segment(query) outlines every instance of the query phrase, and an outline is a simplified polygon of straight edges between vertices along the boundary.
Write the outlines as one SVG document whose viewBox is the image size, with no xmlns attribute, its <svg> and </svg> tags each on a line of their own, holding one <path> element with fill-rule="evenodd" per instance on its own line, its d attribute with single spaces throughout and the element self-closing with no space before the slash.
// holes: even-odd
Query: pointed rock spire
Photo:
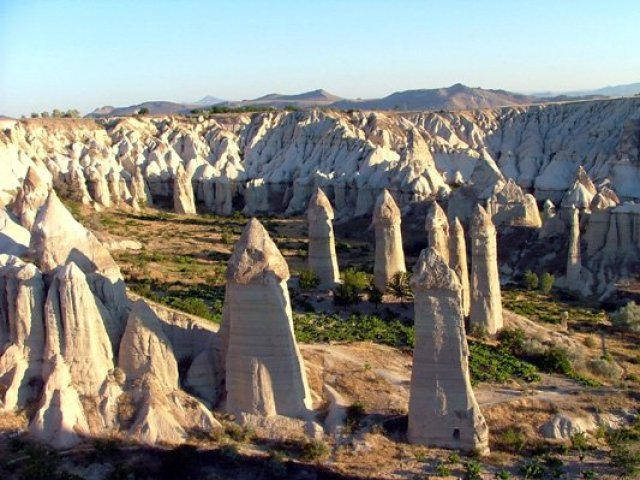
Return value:
<svg viewBox="0 0 640 480">
<path fill-rule="evenodd" d="M 415 324 L 416 335 L 409 405 L 408 426 L 409 442 L 444 448 L 451 448 L 488 454 L 488 428 L 477 403 L 471 386 L 468 362 L 469 352 L 467 344 L 461 307 L 461 286 L 457 275 L 448 266 L 436 249 L 431 247 L 422 251 L 411 279 L 411 286 L 414 292 Z"/>
<path fill-rule="evenodd" d="M 406 271 L 405 261 L 402 243 L 402 238 L 400 226 L 401 222 L 401 215 L 396 203 L 386 188 L 376 201 L 373 216 L 373 223 L 376 238 L 374 272 L 374 284 L 379 291 L 385 292 L 388 284 L 395 274 Z"/>
<path fill-rule="evenodd" d="M 496 230 L 492 222 L 491 216 L 478 204 L 474 211 L 471 223 L 472 259 L 470 323 L 472 327 L 476 325 L 484 329 L 490 334 L 494 334 L 503 327 L 503 322 L 500 285 L 498 272 Z"/>
<path fill-rule="evenodd" d="M 319 280 L 319 287 L 325 289 L 334 287 L 340 280 L 334 239 L 333 224 L 334 213 L 331 204 L 322 190 L 318 187 L 309 201 L 307 213 L 309 237 L 308 254 L 308 264 L 311 271 L 315 272 Z"/>
<path fill-rule="evenodd" d="M 567 276 L 567 284 L 570 290 L 577 291 L 581 291 L 583 287 L 581 283 L 581 263 L 579 211 L 575 206 L 572 210 L 572 214 L 569 229 L 569 243 L 566 274 Z"/>
<path fill-rule="evenodd" d="M 425 224 L 428 235 L 429 246 L 435 248 L 448 264 L 449 261 L 449 224 L 445 213 L 436 200 L 434 201 L 427 215 Z"/>
<path fill-rule="evenodd" d="M 460 280 L 461 290 L 462 311 L 463 315 L 468 316 L 470 311 L 470 290 L 468 266 L 465 233 L 462 225 L 457 216 L 450 228 L 449 259 L 449 264 L 451 268 L 456 274 Z"/>
<path fill-rule="evenodd" d="M 41 178 L 34 167 L 29 167 L 26 174 L 22 187 L 17 195 L 12 208 L 12 211 L 19 221 L 22 226 L 29 230 L 32 228 L 38 211 L 45 202 L 47 198 L 50 188 L 48 184 Z"/>
<path fill-rule="evenodd" d="M 228 264 L 223 324 L 221 328 L 226 365 L 227 411 L 264 415 L 275 414 L 294 417 L 305 417 L 311 404 L 304 365 L 294 337 L 289 296 L 286 280 L 290 277 L 286 262 L 262 225 L 255 219 L 251 219 L 237 242 Z"/>
<path fill-rule="evenodd" d="M 179 214 L 195 214 L 196 212 L 193 187 L 191 181 L 191 176 L 185 169 L 182 164 L 178 164 L 176 169 L 174 178 L 173 195 L 174 211 Z"/>
</svg>

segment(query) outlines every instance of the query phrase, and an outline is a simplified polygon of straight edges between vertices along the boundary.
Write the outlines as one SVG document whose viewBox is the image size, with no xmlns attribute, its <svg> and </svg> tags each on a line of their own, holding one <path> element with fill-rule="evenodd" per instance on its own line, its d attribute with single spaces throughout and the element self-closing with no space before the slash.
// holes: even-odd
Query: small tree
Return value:
<svg viewBox="0 0 640 480">
<path fill-rule="evenodd" d="M 640 307 L 635 302 L 631 301 L 624 306 L 620 308 L 610 316 L 613 327 L 618 330 L 627 332 L 640 333 Z"/>
<path fill-rule="evenodd" d="M 388 292 L 400 299 L 403 304 L 404 300 L 413 298 L 413 293 L 410 287 L 409 282 L 409 276 L 407 272 L 397 272 L 392 278 L 389 283 L 387 287 Z"/>
<path fill-rule="evenodd" d="M 555 280 L 555 276 L 547 272 L 545 272 L 540 279 L 540 283 L 539 287 L 541 292 L 545 294 L 550 293 L 553 287 Z"/>
<path fill-rule="evenodd" d="M 58 109 L 54 109 L 52 112 L 52 116 L 55 118 L 61 118 L 62 116 L 62 112 Z"/>
<path fill-rule="evenodd" d="M 316 273 L 309 269 L 300 271 L 299 277 L 299 285 L 302 290 L 310 290 L 316 288 L 319 284 L 319 279 Z"/>
<path fill-rule="evenodd" d="M 523 276 L 523 281 L 524 285 L 527 290 L 534 290 L 538 288 L 539 282 L 538 275 L 530 270 L 526 270 Z"/>
<path fill-rule="evenodd" d="M 140 115 L 144 115 L 149 114 L 149 109 L 146 107 L 142 107 L 138 109 L 137 114 Z"/>
<path fill-rule="evenodd" d="M 39 114 L 35 112 L 33 112 L 30 114 L 31 118 L 39 118 Z"/>
<path fill-rule="evenodd" d="M 337 305 L 347 305 L 356 303 L 360 301 L 360 294 L 366 289 L 369 284 L 369 279 L 366 273 L 357 270 L 353 268 L 347 268 L 342 273 L 343 282 L 334 290 L 334 303 Z"/>
<path fill-rule="evenodd" d="M 41 113 L 41 117 L 44 118 L 49 118 L 50 116 L 50 115 L 48 111 L 44 111 Z"/>
</svg>

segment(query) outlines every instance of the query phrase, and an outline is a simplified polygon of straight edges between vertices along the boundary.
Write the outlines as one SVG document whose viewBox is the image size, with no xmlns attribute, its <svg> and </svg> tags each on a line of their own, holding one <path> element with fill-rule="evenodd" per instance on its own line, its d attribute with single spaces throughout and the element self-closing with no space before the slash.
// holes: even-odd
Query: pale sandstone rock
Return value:
<svg viewBox="0 0 640 480">
<path fill-rule="evenodd" d="M 395 274 L 406 271 L 405 262 L 400 225 L 401 221 L 400 211 L 390 193 L 385 189 L 378 198 L 375 205 L 372 223 L 375 229 L 376 244 L 375 249 L 374 278 L 374 284 L 379 291 L 385 292 L 388 284 Z"/>
<path fill-rule="evenodd" d="M 60 201 L 54 191 L 51 191 L 46 202 L 40 210 L 33 228 L 30 245 L 30 254 L 43 273 L 48 273 L 58 266 L 73 262 L 85 273 L 92 290 L 109 310 L 113 321 L 108 324 L 109 335 L 114 345 L 118 345 L 127 311 L 127 304 L 125 288 L 119 268 L 109 252 L 96 238 L 93 234 L 78 223 Z"/>
<path fill-rule="evenodd" d="M 496 238 L 496 231 L 490 216 L 479 204 L 475 209 L 471 224 L 472 259 L 470 325 L 484 328 L 490 334 L 494 334 L 502 328 L 503 324 L 500 284 L 499 280 Z"/>
<path fill-rule="evenodd" d="M 78 393 L 74 387 L 71 375 L 63 358 L 58 354 L 47 361 L 47 370 L 44 375 L 45 383 L 43 393 L 36 413 L 29 425 L 29 432 L 42 441 L 56 448 L 71 448 L 82 441 L 82 435 L 89 435 L 89 425 Z"/>
<path fill-rule="evenodd" d="M 126 376 L 129 387 L 127 394 L 135 411 L 133 423 L 128 432 L 138 440 L 150 444 L 164 443 L 175 444 L 181 443 L 187 438 L 190 431 L 198 429 L 206 433 L 220 426 L 205 406 L 179 389 L 179 379 L 178 366 L 169 341 L 165 335 L 160 321 L 153 311 L 142 299 L 134 304 L 120 345 L 119 358 L 119 365 Z"/>
<path fill-rule="evenodd" d="M 546 199 L 544 204 L 543 211 L 542 227 L 539 232 L 539 239 L 555 236 L 560 236 L 565 234 L 567 229 L 566 225 L 557 213 L 554 204 L 548 199 Z"/>
<path fill-rule="evenodd" d="M 21 225 L 15 221 L 5 209 L 4 207 L 0 207 L 0 254 L 22 256 L 27 253 L 30 240 L 30 232 Z"/>
<path fill-rule="evenodd" d="M 131 193 L 133 200 L 133 202 L 139 205 L 153 206 L 153 201 L 150 190 L 144 177 L 140 166 L 136 165 L 133 173 L 131 184 Z"/>
<path fill-rule="evenodd" d="M 24 408 L 30 401 L 35 399 L 41 384 L 42 360 L 45 338 L 43 315 L 44 295 L 44 284 L 41 274 L 33 264 L 25 264 L 16 258 L 2 255 L 0 261 L 0 384 L 0 410 L 11 411 L 17 408 Z"/>
<path fill-rule="evenodd" d="M 415 298 L 415 325 L 416 335 L 409 405 L 408 426 L 408 437 L 410 442 L 431 446 L 475 451 L 482 455 L 488 454 L 488 428 L 477 403 L 471 386 L 468 362 L 469 353 L 465 334 L 461 305 L 461 286 L 457 276 L 433 247 L 422 251 L 410 282 Z"/>
<path fill-rule="evenodd" d="M 121 178 L 120 173 L 112 169 L 107 176 L 107 180 L 108 188 L 112 202 L 116 205 L 122 200 L 123 192 L 121 192 Z"/>
<path fill-rule="evenodd" d="M 107 208 L 111 207 L 111 197 L 107 180 L 105 176 L 96 168 L 91 167 L 87 171 L 86 176 L 89 192 L 94 201 L 100 205 Z"/>
<path fill-rule="evenodd" d="M 45 306 L 45 317 L 47 336 L 45 358 L 50 358 L 55 355 L 60 355 L 68 368 L 74 388 L 83 396 L 98 397 L 103 384 L 113 366 L 113 347 L 105 326 L 112 322 L 109 313 L 90 289 L 84 274 L 72 261 L 57 270 L 50 287 Z"/>
<path fill-rule="evenodd" d="M 432 205 L 427 215 L 425 225 L 428 236 L 429 246 L 435 248 L 448 264 L 449 262 L 449 224 L 445 213 L 436 200 Z"/>
<path fill-rule="evenodd" d="M 22 226 L 28 230 L 32 228 L 38 211 L 45 202 L 49 193 L 50 187 L 40 176 L 34 167 L 29 167 L 23 182 L 22 187 L 18 193 L 12 207 L 12 211 L 19 221 Z"/>
<path fill-rule="evenodd" d="M 132 309 L 119 347 L 118 366 L 126 373 L 127 380 L 132 381 L 138 380 L 147 374 L 156 378 L 160 384 L 172 389 L 178 388 L 178 366 L 170 344 L 163 331 L 159 320 L 151 308 L 142 300 L 137 300 Z"/>
<path fill-rule="evenodd" d="M 193 187 L 191 181 L 191 177 L 180 163 L 175 171 L 173 193 L 173 203 L 175 213 L 182 214 L 195 214 L 196 212 Z"/>
<path fill-rule="evenodd" d="M 449 266 L 457 274 L 461 287 L 461 291 L 462 311 L 464 316 L 468 316 L 470 312 L 470 306 L 471 302 L 470 295 L 470 288 L 467 255 L 465 235 L 463 226 L 457 217 L 450 228 L 449 245 Z"/>
<path fill-rule="evenodd" d="M 581 272 L 582 268 L 580 244 L 580 230 L 579 211 L 577 208 L 573 208 L 573 212 L 572 219 L 569 226 L 569 243 L 566 272 L 567 284 L 570 290 L 577 291 L 583 291 L 583 286 L 581 282 Z"/>
<path fill-rule="evenodd" d="M 307 214 L 309 236 L 308 255 L 308 261 L 309 269 L 316 273 L 320 282 L 319 287 L 325 289 L 332 288 L 340 281 L 340 277 L 336 254 L 333 227 L 333 220 L 334 216 L 333 209 L 327 197 L 321 189 L 317 188 L 309 203 Z"/>
<path fill-rule="evenodd" d="M 542 224 L 535 197 L 525 193 L 520 186 L 516 184 L 514 180 L 510 178 L 501 190 L 495 194 L 490 198 L 492 220 L 496 226 L 502 225 L 521 226 L 525 226 L 539 228 Z"/>
<path fill-rule="evenodd" d="M 575 435 L 579 433 L 588 433 L 596 430 L 598 425 L 592 416 L 581 416 L 569 413 L 560 413 L 555 415 L 547 422 L 541 426 L 540 431 L 544 438 L 559 440 L 568 440 Z"/>
<path fill-rule="evenodd" d="M 226 360 L 226 409 L 232 412 L 265 415 L 280 415 L 294 417 L 306 417 L 311 401 L 303 361 L 294 338 L 290 301 L 286 282 L 289 277 L 288 265 L 262 225 L 255 219 L 251 219 L 237 243 L 228 264 L 224 320 L 225 326 L 221 327 L 221 335 L 226 345 L 223 349 Z"/>
</svg>

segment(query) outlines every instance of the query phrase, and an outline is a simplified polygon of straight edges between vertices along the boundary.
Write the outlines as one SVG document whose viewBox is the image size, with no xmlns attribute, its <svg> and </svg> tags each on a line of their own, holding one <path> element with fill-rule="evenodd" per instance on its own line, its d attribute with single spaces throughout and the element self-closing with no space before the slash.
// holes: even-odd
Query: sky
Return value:
<svg viewBox="0 0 640 480">
<path fill-rule="evenodd" d="M 472 87 L 497 88 L 523 92 L 576 90 L 640 82 L 640 1 L 636 0 L 283 0 L 0 0 L 0 114 L 16 116 L 47 110 L 76 108 L 85 113 L 103 105 L 125 106 L 150 100 L 195 101 L 207 95 L 232 100 L 250 99 L 273 92 L 292 94 L 321 88 L 347 98 L 373 98 L 408 89 L 444 87 L 460 82 Z"/>
</svg>

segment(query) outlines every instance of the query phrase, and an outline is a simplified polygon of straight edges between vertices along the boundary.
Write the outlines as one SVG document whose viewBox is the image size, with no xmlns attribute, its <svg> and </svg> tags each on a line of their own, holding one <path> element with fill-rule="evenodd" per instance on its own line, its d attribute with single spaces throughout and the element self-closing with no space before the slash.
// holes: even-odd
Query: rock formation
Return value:
<svg viewBox="0 0 640 480">
<path fill-rule="evenodd" d="M 17 408 L 24 408 L 31 400 L 35 400 L 41 383 L 42 357 L 45 341 L 45 335 L 43 317 L 44 291 L 44 283 L 40 272 L 34 265 L 25 263 L 15 257 L 0 254 L 0 410 L 12 411 Z"/>
<path fill-rule="evenodd" d="M 567 285 L 571 290 L 578 291 L 582 291 L 581 278 L 581 271 L 582 267 L 581 262 L 580 239 L 580 231 L 579 210 L 574 207 L 569 228 L 569 242 L 567 262 L 566 273 L 567 281 Z"/>
<path fill-rule="evenodd" d="M 426 228 L 428 235 L 429 246 L 435 248 L 448 264 L 449 260 L 449 225 L 446 214 L 437 202 L 434 202 L 426 217 Z"/>
<path fill-rule="evenodd" d="M 471 327 L 477 326 L 484 329 L 490 334 L 494 334 L 502 328 L 503 324 L 500 284 L 498 270 L 498 263 L 496 239 L 496 231 L 489 214 L 478 204 L 473 215 L 471 226 L 471 244 L 472 258 L 470 323 Z"/>
<path fill-rule="evenodd" d="M 134 412 L 132 416 L 133 420 L 129 432 L 134 438 L 149 444 L 165 443 L 178 444 L 187 438 L 189 430 L 200 430 L 206 433 L 220 426 L 205 406 L 179 389 L 179 380 L 178 365 L 170 343 L 163 331 L 159 319 L 144 301 L 140 300 L 134 304 L 128 320 L 126 329 L 121 341 L 119 353 L 119 366 L 126 375 L 128 390 Z"/>
<path fill-rule="evenodd" d="M 147 184 L 144 178 L 141 168 L 136 164 L 131 183 L 131 194 L 134 202 L 140 205 L 149 206 L 153 206 L 153 200 Z"/>
<path fill-rule="evenodd" d="M 308 268 L 318 276 L 320 288 L 327 289 L 333 288 L 340 280 L 340 276 L 335 249 L 333 226 L 333 208 L 322 190 L 317 188 L 309 203 L 307 214 L 309 236 L 308 255 Z"/>
<path fill-rule="evenodd" d="M 33 227 L 36 215 L 39 209 L 46 201 L 50 187 L 40 176 L 34 167 L 29 167 L 20 190 L 19 191 L 13 204 L 12 211 L 23 227 L 29 230 Z"/>
<path fill-rule="evenodd" d="M 471 385 L 468 362 L 469 354 L 464 328 L 464 323 L 461 308 L 461 286 L 457 276 L 433 247 L 422 251 L 411 279 L 415 300 L 415 329 L 416 333 L 408 416 L 408 438 L 410 442 L 431 446 L 477 452 L 482 455 L 488 454 L 488 428 L 476 401 Z"/>
<path fill-rule="evenodd" d="M 450 228 L 449 247 L 449 266 L 456 274 L 460 282 L 461 290 L 462 312 L 464 316 L 468 316 L 470 312 L 470 289 L 468 268 L 466 244 L 465 236 L 463 226 L 457 217 Z"/>
<path fill-rule="evenodd" d="M 226 408 L 229 412 L 256 414 L 268 416 L 277 414 L 292 417 L 304 417 L 311 404 L 304 366 L 294 336 L 289 295 L 286 282 L 289 277 L 289 269 L 284 259 L 262 225 L 255 219 L 251 219 L 238 240 L 228 264 L 223 326 L 226 345 L 223 351 L 226 358 Z"/>
<path fill-rule="evenodd" d="M 98 168 L 90 167 L 86 176 L 89 193 L 95 202 L 101 206 L 108 208 L 111 206 L 111 199 L 108 182 L 106 178 Z"/>
<path fill-rule="evenodd" d="M 2 207 L 0 207 L 0 253 L 11 255 L 21 256 L 27 253 L 30 241 L 30 234 L 28 230 L 13 220 L 9 213 Z"/>
<path fill-rule="evenodd" d="M 196 212 L 193 188 L 191 181 L 191 177 L 180 163 L 175 171 L 173 191 L 173 203 L 175 213 L 182 214 L 195 214 Z"/>
<path fill-rule="evenodd" d="M 520 186 L 516 184 L 514 180 L 510 178 L 501 190 L 492 196 L 490 200 L 492 220 L 496 226 L 502 225 L 523 226 L 539 228 L 542 224 L 535 197 L 524 192 Z"/>
<path fill-rule="evenodd" d="M 390 193 L 385 189 L 376 201 L 372 222 L 375 229 L 375 243 L 374 284 L 380 292 L 385 292 L 388 284 L 395 274 L 406 271 L 405 262 L 400 225 L 401 221 L 400 211 Z"/>
</svg>

